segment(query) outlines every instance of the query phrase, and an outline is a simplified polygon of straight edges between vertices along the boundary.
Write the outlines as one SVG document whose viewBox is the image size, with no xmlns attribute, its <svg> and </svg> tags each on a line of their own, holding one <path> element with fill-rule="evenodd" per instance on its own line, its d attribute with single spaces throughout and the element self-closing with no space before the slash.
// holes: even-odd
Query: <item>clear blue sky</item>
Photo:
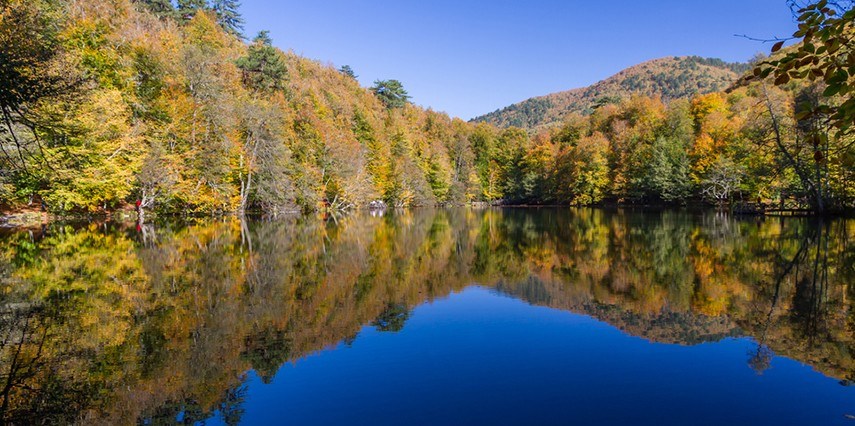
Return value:
<svg viewBox="0 0 855 426">
<path fill-rule="evenodd" d="M 534 96 L 589 85 L 638 62 L 666 56 L 696 55 L 743 62 L 759 51 L 767 52 L 771 46 L 733 36 L 740 33 L 760 38 L 791 35 L 796 26 L 784 0 L 660 0 L 566 1 L 384 0 L 243 0 L 241 10 L 246 21 L 246 33 L 250 38 L 260 30 L 268 29 L 278 47 L 337 66 L 348 64 L 356 71 L 363 86 L 369 86 L 377 79 L 399 79 L 417 104 L 467 119 Z"/>
</svg>

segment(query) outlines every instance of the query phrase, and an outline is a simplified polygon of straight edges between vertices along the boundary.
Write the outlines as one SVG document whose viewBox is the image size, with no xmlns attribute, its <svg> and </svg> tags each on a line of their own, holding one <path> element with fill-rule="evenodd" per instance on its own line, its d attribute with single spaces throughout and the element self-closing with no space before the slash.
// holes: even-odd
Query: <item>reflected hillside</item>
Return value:
<svg viewBox="0 0 855 426">
<path fill-rule="evenodd" d="M 202 420 L 216 413 L 231 424 L 240 420 L 247 372 L 253 370 L 268 383 L 283 365 L 317 351 L 354 341 L 365 325 L 391 333 L 405 328 L 412 307 L 478 283 L 532 303 L 589 315 L 650 341 L 688 345 L 733 336 L 751 336 L 757 343 L 756 353 L 746 355 L 746 363 L 762 373 L 775 353 L 796 359 L 846 383 L 855 379 L 852 302 L 855 279 L 855 221 L 814 221 L 795 219 L 741 219 L 715 214 L 609 212 L 600 210 L 479 210 L 451 209 L 402 212 L 376 217 L 366 214 L 326 220 L 306 217 L 270 222 L 217 221 L 137 228 L 111 224 L 76 226 L 55 225 L 39 230 L 6 233 L 0 237 L 1 326 L 2 414 L 5 423 L 45 423 L 162 424 Z"/>
</svg>

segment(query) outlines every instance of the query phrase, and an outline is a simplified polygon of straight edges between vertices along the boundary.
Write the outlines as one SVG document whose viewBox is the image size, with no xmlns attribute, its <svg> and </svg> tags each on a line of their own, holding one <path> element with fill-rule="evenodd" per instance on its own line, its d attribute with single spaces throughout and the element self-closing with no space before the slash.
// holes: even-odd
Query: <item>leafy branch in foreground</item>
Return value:
<svg viewBox="0 0 855 426">
<path fill-rule="evenodd" d="M 826 86 L 822 94 L 825 98 L 834 99 L 839 96 L 840 104 L 825 102 L 817 105 L 801 104 L 797 118 L 802 119 L 825 115 L 828 125 L 837 129 L 838 136 L 842 137 L 852 133 L 852 126 L 855 121 L 855 99 L 851 96 L 855 82 L 855 26 L 855 1 L 848 0 L 831 2 L 824 0 L 803 6 L 794 0 L 790 0 L 791 9 L 796 13 L 799 26 L 793 37 L 802 41 L 790 49 L 781 51 L 786 40 L 780 40 L 772 46 L 773 57 L 758 64 L 753 71 L 754 78 L 774 77 L 774 84 L 780 86 L 797 79 L 821 80 Z"/>
</svg>

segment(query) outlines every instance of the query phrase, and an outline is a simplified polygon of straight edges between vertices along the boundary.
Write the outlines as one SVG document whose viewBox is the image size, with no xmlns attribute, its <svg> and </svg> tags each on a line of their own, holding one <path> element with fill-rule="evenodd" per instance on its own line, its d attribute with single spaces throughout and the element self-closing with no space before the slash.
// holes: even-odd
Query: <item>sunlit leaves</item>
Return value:
<svg viewBox="0 0 855 426">
<path fill-rule="evenodd" d="M 776 42 L 772 48 L 773 57 L 757 65 L 754 70 L 754 77 L 765 78 L 773 74 L 775 85 L 785 85 L 795 79 L 808 79 L 812 81 L 821 81 L 827 86 L 822 95 L 830 99 L 822 104 L 830 110 L 828 114 L 815 109 L 810 112 L 818 117 L 824 115 L 829 125 L 836 129 L 839 137 L 849 137 L 855 118 L 855 97 L 849 96 L 855 85 L 855 25 L 855 3 L 849 1 L 831 2 L 824 0 L 806 5 L 798 9 L 798 30 L 792 35 L 801 42 L 782 51 L 783 41 Z M 798 3 L 792 1 L 794 8 Z"/>
</svg>

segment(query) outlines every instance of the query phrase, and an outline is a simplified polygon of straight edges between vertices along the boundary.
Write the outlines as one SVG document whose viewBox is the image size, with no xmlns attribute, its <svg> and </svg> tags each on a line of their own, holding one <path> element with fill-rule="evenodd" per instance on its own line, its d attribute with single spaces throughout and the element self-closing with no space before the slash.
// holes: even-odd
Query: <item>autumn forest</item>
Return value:
<svg viewBox="0 0 855 426">
<path fill-rule="evenodd" d="M 792 0 L 680 2 L 680 7 L 625 2 L 603 22 L 582 22 L 603 5 L 586 2 L 397 2 L 384 9 L 382 29 L 374 19 L 381 2 L 221 0 L 0 0 L 0 424 L 304 424 L 429 425 L 612 424 L 665 425 L 850 424 L 855 417 L 855 95 L 855 0 Z M 781 29 L 788 33 L 708 46 L 690 36 L 670 46 L 661 35 L 688 32 L 720 39 L 723 31 Z M 581 45 L 615 36 L 621 44 Z"/>
<path fill-rule="evenodd" d="M 821 3 L 802 14 L 801 44 L 774 47 L 772 55 L 740 68 L 745 74 L 724 89 L 674 98 L 654 94 L 627 93 L 621 98 L 609 97 L 583 113 L 570 113 L 558 123 L 535 130 L 464 121 L 411 103 L 404 85 L 396 79 L 377 81 L 372 88 L 360 87 L 350 66 L 334 67 L 275 48 L 267 32 L 244 36 L 237 1 L 180 0 L 176 5 L 166 0 L 5 0 L 0 15 L 0 105 L 4 117 L 0 132 L 0 200 L 4 209 L 37 208 L 59 215 L 104 214 L 133 208 L 165 214 L 217 214 L 255 212 L 273 215 L 296 211 L 351 210 L 379 200 L 392 207 L 478 203 L 580 205 L 613 204 L 709 204 L 749 210 L 786 208 L 838 213 L 855 206 L 855 136 L 852 131 L 853 11 Z"/>
</svg>

